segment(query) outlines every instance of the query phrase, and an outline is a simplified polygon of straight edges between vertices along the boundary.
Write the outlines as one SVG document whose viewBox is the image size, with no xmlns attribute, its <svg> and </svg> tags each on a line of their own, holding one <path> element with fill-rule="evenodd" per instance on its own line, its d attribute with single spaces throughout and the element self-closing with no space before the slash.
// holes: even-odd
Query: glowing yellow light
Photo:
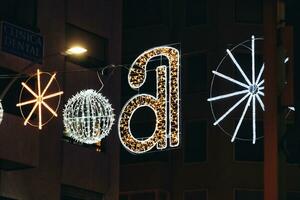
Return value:
<svg viewBox="0 0 300 200">
<path fill-rule="evenodd" d="M 70 48 L 66 51 L 66 54 L 71 55 L 78 55 L 83 54 L 87 52 L 87 49 L 84 48 L 79 46 L 75 46 Z"/>
<path fill-rule="evenodd" d="M 41 73 L 39 69 L 37 71 L 37 80 L 38 90 L 37 94 L 25 83 L 23 81 L 22 86 L 36 98 L 34 99 L 23 102 L 18 103 L 16 106 L 19 107 L 35 103 L 29 114 L 26 118 L 24 122 L 24 125 L 27 125 L 28 122 L 31 117 L 37 108 L 38 108 L 38 128 L 41 129 L 42 129 L 43 124 L 42 117 L 42 105 L 55 116 L 57 117 L 57 113 L 43 100 L 49 99 L 54 97 L 59 96 L 63 94 L 63 92 L 61 91 L 51 94 L 45 96 L 45 94 L 52 82 L 55 78 L 56 74 L 53 74 L 50 79 L 46 86 L 42 91 L 41 86 L 41 82 L 40 77 Z"/>
</svg>

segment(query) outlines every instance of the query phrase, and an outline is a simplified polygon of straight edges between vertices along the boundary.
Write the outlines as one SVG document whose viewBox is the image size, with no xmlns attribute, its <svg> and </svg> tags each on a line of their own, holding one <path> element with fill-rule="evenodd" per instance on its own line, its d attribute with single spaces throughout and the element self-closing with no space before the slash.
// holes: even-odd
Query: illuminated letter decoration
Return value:
<svg viewBox="0 0 300 200">
<path fill-rule="evenodd" d="M 179 52 L 177 49 L 170 47 L 164 46 L 151 49 L 146 51 L 137 58 L 130 67 L 128 77 L 129 85 L 134 89 L 140 88 L 146 80 L 147 71 L 146 70 L 147 64 L 151 58 L 158 56 L 165 56 L 169 62 L 169 66 L 158 66 L 156 69 L 156 97 L 148 94 L 139 94 L 132 97 L 124 106 L 120 115 L 118 127 L 120 140 L 124 147 L 130 152 L 137 154 L 143 153 L 149 151 L 157 145 L 157 149 L 166 149 L 168 137 L 170 147 L 175 147 L 179 145 L 180 124 L 179 119 L 180 109 L 179 105 L 180 101 L 179 86 Z M 154 133 L 151 136 L 144 140 L 137 139 L 132 134 L 130 128 L 130 122 L 133 115 L 136 110 L 145 106 L 152 109 L 156 116 L 156 125 Z M 169 94 L 167 95 L 168 88 L 167 80 L 169 80 Z"/>
</svg>

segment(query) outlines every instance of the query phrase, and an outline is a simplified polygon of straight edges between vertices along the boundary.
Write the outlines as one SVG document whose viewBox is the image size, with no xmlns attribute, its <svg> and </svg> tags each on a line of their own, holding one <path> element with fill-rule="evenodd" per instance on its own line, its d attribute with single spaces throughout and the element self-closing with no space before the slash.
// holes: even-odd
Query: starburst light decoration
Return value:
<svg viewBox="0 0 300 200">
<path fill-rule="evenodd" d="M 252 108 L 252 112 L 251 116 L 252 124 L 252 143 L 255 144 L 257 138 L 256 131 L 256 114 L 257 110 L 256 105 L 256 100 L 264 112 L 264 104 L 260 96 L 264 96 L 264 80 L 262 76 L 264 70 L 264 66 L 263 62 L 258 74 L 256 77 L 255 66 L 255 41 L 263 39 L 259 38 L 252 36 L 250 41 L 249 40 L 238 45 L 231 50 L 228 49 L 226 50 L 227 54 L 222 60 L 216 70 L 211 72 L 214 74 L 211 86 L 210 97 L 208 100 L 211 105 L 212 111 L 215 121 L 212 125 L 219 125 L 222 130 L 224 130 L 219 124 L 232 112 L 241 104 L 246 101 L 244 108 L 233 133 L 231 141 L 234 142 L 237 137 L 238 132 L 247 112 L 250 106 Z M 232 52 L 237 46 L 243 46 L 250 50 L 251 54 L 251 78 L 247 77 L 242 67 L 237 61 Z M 241 90 L 230 93 L 217 96 L 212 96 L 213 84 L 214 80 L 216 77 L 220 78 L 225 81 L 228 81 L 237 85 L 241 87 Z M 232 97 L 241 96 L 239 100 L 222 115 L 217 118 L 213 110 L 212 102 L 219 101 Z M 218 71 L 223 61 L 228 55 L 234 65 L 242 76 L 244 80 L 242 81 L 233 78 Z M 245 45 L 250 42 L 251 42 L 251 46 L 249 47 Z"/>
<path fill-rule="evenodd" d="M 167 142 L 168 138 L 170 147 L 175 147 L 179 145 L 180 123 L 179 119 L 180 114 L 179 71 L 180 63 L 179 61 L 180 55 L 178 50 L 172 47 L 164 46 L 148 49 L 138 57 L 132 64 L 129 70 L 128 81 L 131 88 L 138 89 L 145 83 L 147 74 L 146 68 L 149 61 L 156 56 L 165 56 L 169 62 L 169 66 L 158 66 L 156 69 L 156 96 L 145 94 L 139 94 L 132 97 L 128 101 L 124 106 L 121 112 L 118 125 L 120 141 L 125 148 L 130 152 L 136 154 L 140 154 L 149 151 L 156 146 L 159 150 L 167 148 Z M 136 110 L 146 106 L 153 110 L 156 116 L 156 127 L 153 134 L 147 138 L 135 138 L 132 133 L 130 127 L 130 122 L 133 115 Z"/>
<path fill-rule="evenodd" d="M 46 72 L 42 72 L 38 69 L 36 74 L 30 77 L 26 82 L 22 82 L 23 87 L 20 94 L 19 103 L 15 106 L 20 107 L 20 109 L 21 113 L 24 119 L 25 119 L 24 124 L 25 125 L 29 124 L 35 127 L 37 127 L 41 130 L 43 126 L 49 122 L 53 117 L 53 116 L 57 117 L 57 113 L 56 113 L 59 106 L 60 100 L 60 98 L 64 91 L 60 91 L 59 86 L 55 77 L 56 77 L 56 73 L 55 72 L 52 76 L 51 74 Z M 58 96 L 58 100 L 56 109 L 51 108 L 45 100 L 53 98 Z M 23 102 L 22 101 L 22 96 L 24 88 L 34 97 L 34 99 Z M 27 83 L 32 79 L 34 78 L 37 77 L 37 92 L 30 88 Z M 43 121 L 42 114 L 42 107 L 44 107 L 53 115 L 47 120 Z M 53 82 L 53 81 L 57 83 L 56 84 L 58 91 L 50 94 L 45 95 L 47 91 Z M 26 105 L 31 105 L 29 104 L 33 104 L 33 106 L 30 112 L 26 118 L 23 113 L 22 107 Z M 50 78 L 44 89 L 42 89 L 41 84 L 41 75 L 46 76 L 50 76 Z M 30 119 L 34 113 L 38 108 L 38 125 L 33 122 L 29 122 Z"/>
<path fill-rule="evenodd" d="M 102 94 L 91 89 L 83 90 L 78 93 L 68 100 L 68 101 L 63 112 L 63 120 L 65 128 L 65 132 L 66 136 L 70 137 L 79 142 L 87 144 L 92 144 L 100 142 L 102 139 L 108 135 L 112 127 L 114 120 L 114 116 L 113 109 L 111 105 L 108 100 Z"/>
</svg>

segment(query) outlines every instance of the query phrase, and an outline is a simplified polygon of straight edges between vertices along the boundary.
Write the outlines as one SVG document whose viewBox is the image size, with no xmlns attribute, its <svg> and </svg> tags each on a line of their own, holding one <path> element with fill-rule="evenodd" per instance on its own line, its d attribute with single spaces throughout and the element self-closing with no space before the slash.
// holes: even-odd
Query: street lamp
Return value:
<svg viewBox="0 0 300 200">
<path fill-rule="evenodd" d="M 65 51 L 65 54 L 70 55 L 79 55 L 83 54 L 87 52 L 87 49 L 83 47 L 79 46 L 74 46 L 70 48 Z"/>
</svg>

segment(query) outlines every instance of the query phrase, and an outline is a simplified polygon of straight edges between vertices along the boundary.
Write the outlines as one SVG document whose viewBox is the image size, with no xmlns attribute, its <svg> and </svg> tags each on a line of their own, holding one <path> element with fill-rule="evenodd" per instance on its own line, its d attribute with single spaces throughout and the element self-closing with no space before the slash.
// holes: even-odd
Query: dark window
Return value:
<svg viewBox="0 0 300 200">
<path fill-rule="evenodd" d="M 235 193 L 235 200 L 263 200 L 263 191 L 247 190 L 236 190 Z"/>
<path fill-rule="evenodd" d="M 128 200 L 129 199 L 128 195 L 120 195 L 120 196 L 119 200 Z"/>
<path fill-rule="evenodd" d="M 1 102 L 4 110 L 4 112 L 19 116 L 22 116 L 20 112 L 18 107 L 16 107 L 16 105 L 19 101 L 19 96 L 22 88 L 21 83 L 26 81 L 28 77 L 23 75 L 21 75 L 11 86 L 3 98 Z M 3 92 L 13 79 L 13 77 L 17 76 L 18 74 L 17 72 L 10 70 L 6 68 L 0 67 L 0 76 L 3 75 L 3 76 L 0 80 L 0 91 L 2 91 Z M 23 90 L 23 94 L 25 94 L 21 97 L 24 98 L 23 100 L 33 99 L 32 95 Z M 23 106 L 22 109 L 24 111 L 24 115 L 27 116 L 31 110 L 30 106 Z M 27 83 L 31 88 L 35 88 L 34 81 L 32 80 Z M 35 117 L 34 115 L 33 118 Z"/>
<path fill-rule="evenodd" d="M 262 14 L 263 4 L 262 6 L 263 1 L 261 0 L 235 0 L 235 18 L 236 22 L 243 23 L 262 23 Z"/>
<path fill-rule="evenodd" d="M 64 184 L 61 188 L 61 200 L 102 200 L 103 198 L 103 194 L 96 192 L 83 189 L 71 186 L 65 185 Z"/>
<path fill-rule="evenodd" d="M 84 54 L 80 56 L 68 56 L 68 61 L 72 62 L 81 66 L 89 68 L 104 67 L 107 63 L 107 49 L 108 43 L 107 39 L 101 37 L 96 34 L 92 33 L 75 26 L 70 24 L 66 24 L 66 49 L 68 49 L 74 46 L 81 46 L 87 49 L 87 53 Z"/>
<path fill-rule="evenodd" d="M 184 194 L 184 200 L 207 200 L 207 193 L 204 189 L 203 191 L 185 191 Z"/>
<path fill-rule="evenodd" d="M 185 79 L 184 83 L 186 84 L 185 86 L 187 93 L 196 93 L 200 91 L 207 90 L 207 59 L 206 54 L 200 53 L 202 54 L 195 54 L 189 55 L 184 58 L 184 64 L 183 62 L 184 69 Z"/>
<path fill-rule="evenodd" d="M 236 139 L 234 144 L 235 146 L 235 160 L 240 161 L 262 161 L 264 160 L 264 156 L 263 154 L 264 150 L 263 143 L 263 139 L 257 140 L 255 144 L 252 144 L 252 141 L 244 141 Z M 247 138 L 251 139 L 253 134 L 252 129 L 252 121 L 248 120 L 244 120 L 242 123 L 238 133 L 237 137 L 242 138 Z M 256 132 L 258 137 L 262 136 L 263 130 L 263 125 L 262 121 L 258 121 L 256 124 Z M 238 123 L 237 121 L 236 124 Z"/>
<path fill-rule="evenodd" d="M 0 200 L 17 200 L 15 199 L 14 199 L 6 197 L 0 196 Z"/>
<path fill-rule="evenodd" d="M 286 130 L 286 134 L 285 138 L 286 142 L 286 148 L 287 162 L 293 164 L 299 164 L 300 162 L 300 137 L 298 133 L 295 128 L 295 125 L 293 124 L 288 124 Z"/>
<path fill-rule="evenodd" d="M 37 4 L 36 0 L 10 0 L 8 1 L 1 1 L 0 8 L 0 19 L 3 20 L 25 27 L 25 28 L 36 29 L 37 17 L 36 19 L 37 13 Z"/>
<path fill-rule="evenodd" d="M 168 193 L 166 192 L 160 192 L 159 195 L 159 200 L 168 200 Z"/>
<path fill-rule="evenodd" d="M 146 193 L 142 193 L 132 194 L 130 200 L 155 200 L 155 196 L 154 192 L 144 192 Z"/>
<path fill-rule="evenodd" d="M 186 0 L 186 8 L 185 12 L 186 18 L 186 25 L 188 26 L 192 26 L 204 24 L 207 22 L 207 1 L 205 0 Z"/>
<path fill-rule="evenodd" d="M 168 14 L 168 1 L 166 0 L 155 1 L 153 0 L 142 0 L 144 1 L 136 0 L 125 0 L 123 4 L 124 6 L 124 15 L 123 13 L 124 19 L 124 28 L 131 28 L 149 26 L 156 25 L 160 25 L 167 24 Z"/>
<path fill-rule="evenodd" d="M 300 192 L 287 192 L 287 200 L 300 200 Z"/>
<path fill-rule="evenodd" d="M 188 121 L 186 125 L 186 130 L 184 136 L 185 140 L 184 147 L 184 158 L 185 162 L 201 162 L 206 161 L 207 157 L 207 132 L 206 134 L 207 129 L 207 125 L 206 121 L 196 120 L 192 121 Z"/>
</svg>

